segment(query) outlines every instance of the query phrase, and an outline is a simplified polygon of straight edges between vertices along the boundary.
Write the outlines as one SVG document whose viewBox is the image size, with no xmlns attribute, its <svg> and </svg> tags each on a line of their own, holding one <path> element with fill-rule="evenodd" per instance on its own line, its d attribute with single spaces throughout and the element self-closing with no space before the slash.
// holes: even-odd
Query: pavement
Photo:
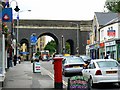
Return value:
<svg viewBox="0 0 120 90">
<path fill-rule="evenodd" d="M 9 68 L 6 73 L 4 83 L 4 87 L 3 85 L 2 90 L 6 89 L 7 88 L 14 88 L 12 89 L 17 88 L 19 89 L 22 88 L 20 89 L 25 88 L 42 88 L 46 89 L 44 88 L 50 89 L 54 89 L 54 82 L 52 78 L 48 75 L 49 74 L 42 69 L 44 68 L 41 68 L 41 73 L 33 73 L 33 63 L 32 63 L 29 61 L 24 61 L 22 62 L 20 63 L 22 64 L 16 64 L 18 65 Z"/>
</svg>

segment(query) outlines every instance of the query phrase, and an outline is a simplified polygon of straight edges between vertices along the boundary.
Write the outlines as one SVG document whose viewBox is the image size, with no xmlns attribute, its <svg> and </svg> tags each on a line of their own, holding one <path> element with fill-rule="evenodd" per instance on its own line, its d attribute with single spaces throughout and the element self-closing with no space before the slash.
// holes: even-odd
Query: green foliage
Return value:
<svg viewBox="0 0 120 90">
<path fill-rule="evenodd" d="M 107 3 L 105 4 L 108 10 L 115 13 L 120 13 L 120 1 L 119 1 L 115 3 L 114 2 L 112 3 Z"/>
<path fill-rule="evenodd" d="M 2 25 L 2 33 L 4 33 L 6 39 L 5 42 L 5 47 L 6 49 L 10 47 L 10 45 L 11 45 L 9 40 L 8 37 L 10 34 L 9 29 L 6 24 L 7 23 L 1 23 Z"/>
<path fill-rule="evenodd" d="M 51 56 L 56 50 L 57 46 L 56 47 L 56 42 L 52 40 L 53 41 L 48 42 L 44 49 L 45 50 L 49 50 Z"/>
<path fill-rule="evenodd" d="M 66 51 L 66 53 L 70 54 L 70 45 L 67 41 L 65 45 Z"/>
<path fill-rule="evenodd" d="M 4 23 L 2 24 L 2 28 L 4 32 L 4 33 L 8 33 L 8 28 L 6 24 Z"/>
<path fill-rule="evenodd" d="M 40 54 L 40 52 L 38 52 L 34 55 L 39 56 Z"/>
<path fill-rule="evenodd" d="M 49 42 L 48 42 L 44 49 L 45 50 L 49 50 L 50 54 L 51 55 L 56 52 L 56 50 L 57 46 L 55 41 L 53 40 Z M 70 49 L 70 45 L 67 41 L 65 45 L 65 49 L 66 51 L 65 52 L 69 54 L 71 52 Z"/>
</svg>

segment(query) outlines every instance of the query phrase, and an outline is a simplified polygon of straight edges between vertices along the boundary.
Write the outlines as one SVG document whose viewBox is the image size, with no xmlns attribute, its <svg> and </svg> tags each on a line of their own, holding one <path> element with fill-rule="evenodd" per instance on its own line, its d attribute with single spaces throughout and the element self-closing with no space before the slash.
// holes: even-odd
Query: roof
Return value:
<svg viewBox="0 0 120 90">
<path fill-rule="evenodd" d="M 113 24 L 114 23 L 118 23 L 120 20 L 120 16 L 119 16 L 115 18 L 110 21 L 111 22 L 106 23 L 106 25 Z"/>
<path fill-rule="evenodd" d="M 117 61 L 113 59 L 93 59 L 95 60 L 90 60 L 95 62 L 102 61 Z"/>
<path fill-rule="evenodd" d="M 108 12 L 95 12 L 96 17 L 98 21 L 99 25 L 104 25 L 115 18 L 118 17 L 118 13 Z"/>
</svg>

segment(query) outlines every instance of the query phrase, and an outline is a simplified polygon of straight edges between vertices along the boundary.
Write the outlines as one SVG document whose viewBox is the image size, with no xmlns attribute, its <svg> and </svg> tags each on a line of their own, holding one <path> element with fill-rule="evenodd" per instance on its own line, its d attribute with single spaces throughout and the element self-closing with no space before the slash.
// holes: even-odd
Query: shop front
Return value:
<svg viewBox="0 0 120 90">
<path fill-rule="evenodd" d="M 109 41 L 105 42 L 105 56 L 107 52 L 110 51 L 110 57 L 113 59 L 117 60 L 117 50 L 116 41 L 114 39 L 113 41 Z"/>
<path fill-rule="evenodd" d="M 98 59 L 99 57 L 99 44 L 98 43 L 96 44 L 90 45 L 90 57 L 93 59 Z"/>
<path fill-rule="evenodd" d="M 117 59 L 119 63 L 120 61 L 120 39 L 119 39 L 117 40 L 116 41 L 117 53 Z"/>
<path fill-rule="evenodd" d="M 86 55 L 89 56 L 90 56 L 90 50 L 89 45 L 86 45 Z"/>
<path fill-rule="evenodd" d="M 99 49 L 99 58 L 102 59 L 105 57 L 105 46 L 104 42 L 103 42 L 99 44 L 100 48 Z"/>
</svg>

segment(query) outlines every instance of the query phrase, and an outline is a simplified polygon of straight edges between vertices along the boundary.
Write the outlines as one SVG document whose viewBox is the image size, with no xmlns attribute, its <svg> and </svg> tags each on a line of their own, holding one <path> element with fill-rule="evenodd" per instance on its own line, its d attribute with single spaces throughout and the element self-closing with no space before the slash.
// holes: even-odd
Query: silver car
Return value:
<svg viewBox="0 0 120 90">
<path fill-rule="evenodd" d="M 62 62 L 62 71 L 64 76 L 67 76 L 67 74 L 76 73 L 82 74 L 82 70 L 85 63 L 82 58 L 74 56 L 65 56 L 67 57 L 62 57 L 64 58 Z"/>
<path fill-rule="evenodd" d="M 80 55 L 80 56 L 84 61 L 86 64 L 90 63 L 91 59 L 91 57 L 87 55 Z"/>
<path fill-rule="evenodd" d="M 94 59 L 96 60 L 91 60 L 90 64 L 86 67 L 88 68 L 82 70 L 83 77 L 84 76 L 86 77 L 89 78 L 90 86 L 93 87 L 97 84 L 108 83 L 118 83 L 120 86 L 120 65 L 116 60 L 110 59 Z"/>
</svg>

